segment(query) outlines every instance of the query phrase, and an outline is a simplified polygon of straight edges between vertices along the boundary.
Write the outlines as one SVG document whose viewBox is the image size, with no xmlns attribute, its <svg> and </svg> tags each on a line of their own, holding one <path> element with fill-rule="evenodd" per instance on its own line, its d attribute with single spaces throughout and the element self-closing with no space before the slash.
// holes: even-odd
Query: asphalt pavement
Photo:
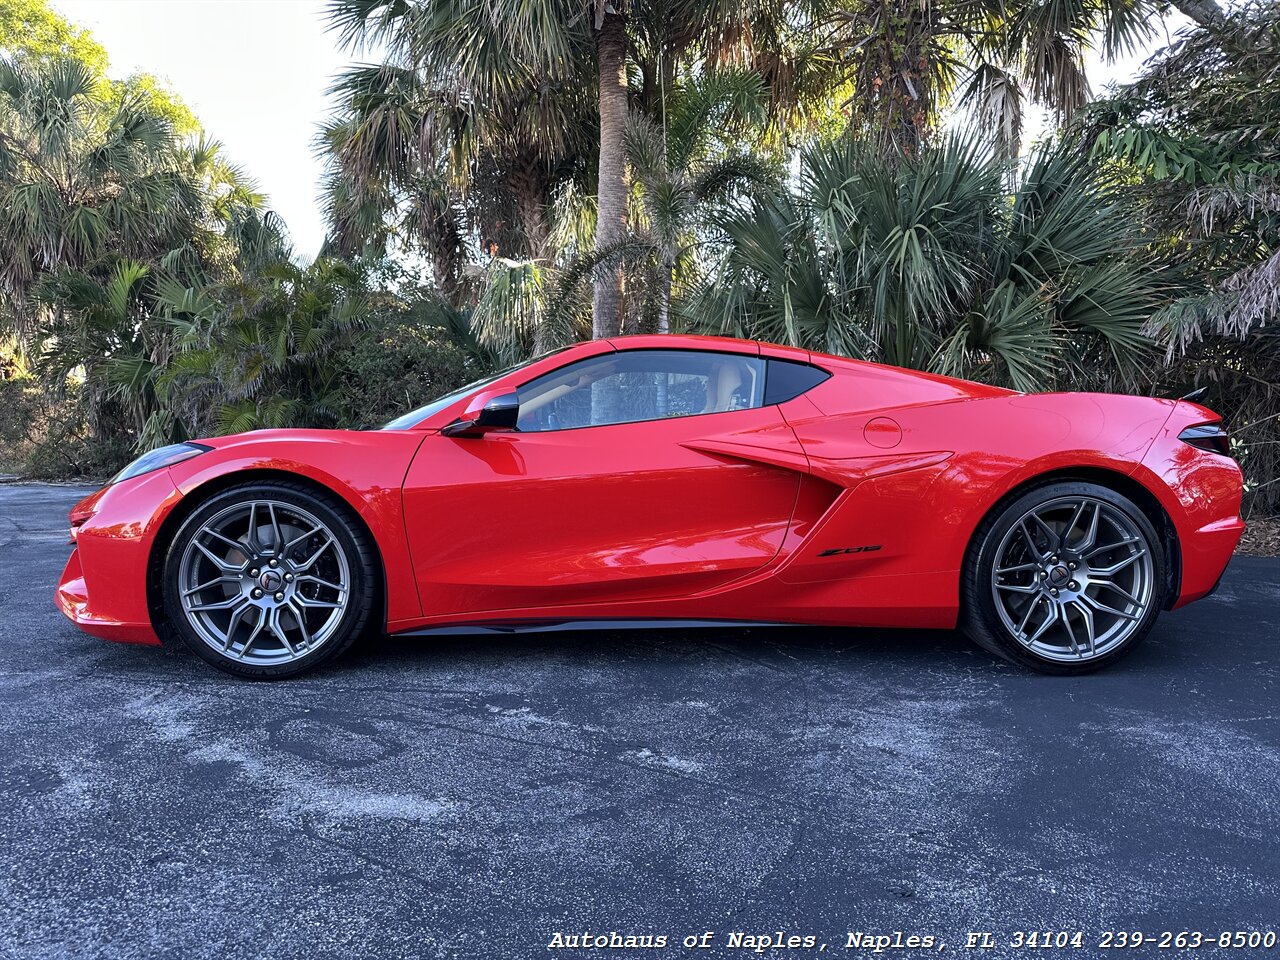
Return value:
<svg viewBox="0 0 1280 960">
<path fill-rule="evenodd" d="M 53 587 L 67 555 L 65 511 L 85 491 L 68 487 L 0 485 L 0 957 L 509 958 L 572 956 L 871 956 L 850 933 L 932 936 L 951 954 L 989 957 L 1028 954 L 1011 947 L 1017 931 L 1084 933 L 1078 956 L 1097 956 L 1104 931 L 1280 931 L 1280 560 L 1237 557 L 1216 597 L 1163 617 L 1143 646 L 1116 668 L 1087 678 L 1043 678 L 995 661 L 954 633 L 775 628 L 394 640 L 367 643 L 325 670 L 287 683 L 250 683 L 223 676 L 182 651 L 112 644 L 80 634 L 52 606 Z M 585 950 L 547 946 L 614 932 L 622 946 Z M 625 937 L 667 937 L 667 948 L 627 948 Z M 991 950 L 966 949 L 972 932 L 992 933 Z M 776 947 L 778 936 L 814 937 L 814 946 Z M 684 949 L 682 938 L 711 933 L 706 950 Z M 1232 951 L 1231 956 L 1280 956 L 1276 948 Z M 888 947 L 880 956 L 917 956 L 923 951 Z M 1144 944 L 1137 954 L 1179 953 Z"/>
</svg>

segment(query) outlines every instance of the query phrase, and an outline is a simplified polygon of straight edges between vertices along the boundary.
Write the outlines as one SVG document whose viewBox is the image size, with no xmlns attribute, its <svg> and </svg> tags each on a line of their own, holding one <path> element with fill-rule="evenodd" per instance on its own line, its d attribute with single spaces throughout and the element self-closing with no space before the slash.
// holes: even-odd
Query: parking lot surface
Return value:
<svg viewBox="0 0 1280 960">
<path fill-rule="evenodd" d="M 0 485 L 0 957 L 318 957 L 757 956 L 726 945 L 730 933 L 812 935 L 830 956 L 869 956 L 846 948 L 850 931 L 934 935 L 957 955 L 1006 956 L 1014 930 L 1084 931 L 1088 948 L 1103 930 L 1280 930 L 1280 560 L 1237 557 L 1216 597 L 1164 617 L 1135 655 L 1103 674 L 1074 679 L 1038 677 L 993 660 L 955 634 L 789 628 L 385 640 L 365 644 L 329 668 L 292 682 L 265 684 L 231 680 L 179 650 L 118 645 L 81 635 L 54 610 L 51 593 L 67 554 L 65 511 L 84 491 L 63 486 Z M 546 950 L 554 936 L 610 933 L 669 937 L 669 950 Z M 966 954 L 967 931 L 993 932 L 997 948 Z M 681 937 L 715 930 L 711 950 L 684 952 Z M 802 948 L 764 951 L 769 956 L 820 956 Z"/>
</svg>

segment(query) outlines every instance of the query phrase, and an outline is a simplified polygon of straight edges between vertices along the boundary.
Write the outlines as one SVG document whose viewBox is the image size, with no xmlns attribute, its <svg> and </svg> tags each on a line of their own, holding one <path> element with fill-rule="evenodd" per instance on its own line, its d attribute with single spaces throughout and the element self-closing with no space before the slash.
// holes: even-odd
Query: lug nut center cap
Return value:
<svg viewBox="0 0 1280 960">
<path fill-rule="evenodd" d="M 275 570 L 266 570 L 258 577 L 258 583 L 262 590 L 267 593 L 274 593 L 281 589 L 284 583 L 283 575 Z"/>
<path fill-rule="evenodd" d="M 1049 570 L 1048 582 L 1054 587 L 1061 587 L 1067 583 L 1071 578 L 1071 573 L 1067 566 L 1060 564 Z"/>
</svg>

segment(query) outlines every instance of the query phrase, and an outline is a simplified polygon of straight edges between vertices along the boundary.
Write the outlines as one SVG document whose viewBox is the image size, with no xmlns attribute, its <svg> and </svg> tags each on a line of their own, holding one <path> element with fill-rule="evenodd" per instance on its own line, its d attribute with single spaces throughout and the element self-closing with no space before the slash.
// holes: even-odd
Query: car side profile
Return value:
<svg viewBox="0 0 1280 960">
<path fill-rule="evenodd" d="M 477 382 L 372 431 L 266 430 L 179 444 L 148 452 L 70 512 L 73 551 L 56 592 L 57 605 L 79 628 L 102 638 L 145 644 L 179 639 L 212 665 L 246 678 L 287 678 L 333 659 L 370 628 L 405 634 L 540 630 L 587 626 L 755 623 L 961 629 L 986 650 L 1050 674 L 1086 672 L 1112 663 L 1144 638 L 1159 614 L 1212 593 L 1240 536 L 1242 479 L 1219 416 L 1194 402 L 1089 393 L 1028 394 L 765 343 L 664 334 L 580 343 Z"/>
</svg>

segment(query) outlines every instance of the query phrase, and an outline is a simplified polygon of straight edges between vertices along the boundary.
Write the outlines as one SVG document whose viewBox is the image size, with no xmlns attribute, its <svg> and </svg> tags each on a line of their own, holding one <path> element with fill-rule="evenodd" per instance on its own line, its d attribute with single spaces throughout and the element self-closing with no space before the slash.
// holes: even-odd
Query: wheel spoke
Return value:
<svg viewBox="0 0 1280 960">
<path fill-rule="evenodd" d="M 309 571 L 315 564 L 324 551 L 336 542 L 332 536 L 328 536 L 322 545 L 315 550 L 306 561 L 300 564 L 294 564 L 294 569 L 299 572 L 304 571 Z"/>
<path fill-rule="evenodd" d="M 1092 612 L 1086 605 L 1077 600 L 1072 602 L 1072 604 L 1080 615 L 1085 627 L 1085 638 L 1089 656 L 1092 657 L 1095 652 L 1095 625 Z"/>
<path fill-rule="evenodd" d="M 1034 600 L 1029 603 L 1017 628 L 1016 632 L 1020 638 L 1024 633 L 1026 627 L 1032 615 L 1039 605 L 1039 601 Z"/>
<path fill-rule="evenodd" d="M 1127 545 L 1139 544 L 1142 542 L 1136 538 L 1126 538 L 1114 543 L 1094 547 L 1081 555 L 1083 559 L 1088 560 L 1094 556 L 1114 550 Z"/>
<path fill-rule="evenodd" d="M 196 613 L 234 609 L 246 601 L 243 595 L 238 594 L 232 597 L 219 601 L 200 604 L 190 604 L 185 608 L 190 612 Z"/>
<path fill-rule="evenodd" d="M 283 533 L 276 513 L 275 504 L 268 502 L 267 504 L 273 537 L 272 549 L 276 556 L 281 555 L 283 543 Z"/>
<path fill-rule="evenodd" d="M 999 568 L 995 571 L 997 575 L 1006 575 L 1012 573 L 1038 569 L 1040 565 L 1035 562 L 1030 562 L 1002 568 Z"/>
<path fill-rule="evenodd" d="M 345 593 L 346 588 L 340 584 L 331 582 L 313 574 L 304 574 L 297 577 L 297 582 L 311 582 L 323 587 L 337 591 L 341 593 Z"/>
<path fill-rule="evenodd" d="M 1136 614 L 1131 614 L 1105 604 L 1098 600 L 1098 599 L 1087 594 L 1081 594 L 1080 599 L 1095 611 L 1104 613 L 1124 619 L 1132 621 L 1140 619 L 1140 616 Z"/>
<path fill-rule="evenodd" d="M 281 621 L 280 615 L 283 609 L 282 607 L 276 607 L 269 610 L 268 615 L 268 625 L 270 630 L 295 657 L 299 651 L 288 638 L 286 629 Z"/>
<path fill-rule="evenodd" d="M 220 583 L 239 583 L 241 578 L 227 575 L 223 575 L 191 588 L 184 590 L 182 594 L 184 598 L 191 596 Z"/>
<path fill-rule="evenodd" d="M 1031 517 L 1040 527 L 1045 533 L 1048 538 L 1049 544 L 1049 552 L 1051 553 L 1061 549 L 1061 537 L 1038 513 L 1032 512 Z"/>
<path fill-rule="evenodd" d="M 235 610 L 228 623 L 224 640 L 222 647 L 224 653 L 229 651 L 231 646 L 236 629 L 240 626 L 249 610 L 254 609 L 260 609 L 247 602 Z M 259 614 L 261 617 L 261 610 Z"/>
<path fill-rule="evenodd" d="M 207 536 L 220 541 L 232 548 L 243 553 L 247 550 L 246 544 L 228 537 L 215 530 L 206 527 L 201 530 L 198 536 Z"/>
<path fill-rule="evenodd" d="M 1035 643 L 1058 619 L 1061 611 L 1058 604 L 1049 604 L 1048 609 L 1048 613 L 1045 619 L 1031 636 L 1025 638 L 1023 642 L 1028 645 Z"/>
<path fill-rule="evenodd" d="M 1042 552 L 1026 525 L 1025 519 L 1019 523 L 1019 529 L 1033 556 L 1041 558 L 1047 555 L 1047 552 Z"/>
<path fill-rule="evenodd" d="M 237 655 L 237 659 L 243 660 L 262 631 L 268 620 L 268 614 L 266 610 L 259 608 L 259 616 L 257 622 L 252 631 Z"/>
<path fill-rule="evenodd" d="M 1101 515 L 1101 503 L 1094 501 L 1092 513 L 1087 530 L 1081 540 L 1072 549 L 1078 553 L 1093 546 L 1096 541 Z"/>
<path fill-rule="evenodd" d="M 297 544 L 302 542 L 319 533 L 324 532 L 324 527 L 316 525 L 313 529 L 294 538 L 287 543 L 283 552 L 287 552 L 293 548 Z"/>
<path fill-rule="evenodd" d="M 1140 605 L 1139 599 L 1113 581 L 1109 580 L 1095 580 L 1094 583 L 1100 588 L 1108 588 L 1119 594 L 1123 597 L 1130 603 L 1136 606 Z"/>
<path fill-rule="evenodd" d="M 1090 577 L 1095 578 L 1113 576 L 1134 563 L 1138 560 L 1147 555 L 1147 550 L 1143 547 L 1139 547 L 1136 551 L 1114 564 L 1104 567 L 1090 567 Z"/>
<path fill-rule="evenodd" d="M 1064 528 L 1061 535 L 1061 546 L 1065 550 L 1070 541 L 1071 534 L 1083 513 L 1088 501 L 1081 499 L 1078 503 L 1070 519 Z"/>
<path fill-rule="evenodd" d="M 258 553 L 263 552 L 262 544 L 258 536 L 257 515 L 257 511 L 259 504 L 257 500 L 250 503 L 250 508 L 248 524 L 247 541 L 254 551 Z"/>
<path fill-rule="evenodd" d="M 1040 592 L 1040 587 L 1038 583 L 1034 583 L 1026 585 L 1002 584 L 998 583 L 994 586 L 998 590 L 1017 593 L 1034 594 Z"/>
<path fill-rule="evenodd" d="M 343 601 L 324 601 L 308 598 L 299 593 L 294 595 L 295 601 L 305 608 L 322 609 L 338 609 L 344 606 Z"/>
<path fill-rule="evenodd" d="M 1069 640 L 1072 651 L 1078 659 L 1083 656 L 1073 628 L 1071 624 L 1069 611 L 1064 603 L 1061 613 L 1061 619 Z"/>
<path fill-rule="evenodd" d="M 289 601 L 288 606 L 302 636 L 302 646 L 304 650 L 311 646 L 312 639 L 311 634 L 306 624 L 306 620 L 305 611 L 293 602 L 296 598 L 296 596 Z"/>
<path fill-rule="evenodd" d="M 219 556 L 197 540 L 193 540 L 192 543 L 198 549 L 213 563 L 222 570 L 229 573 L 237 573 L 244 569 L 244 564 L 237 566 L 226 559 Z"/>
</svg>

